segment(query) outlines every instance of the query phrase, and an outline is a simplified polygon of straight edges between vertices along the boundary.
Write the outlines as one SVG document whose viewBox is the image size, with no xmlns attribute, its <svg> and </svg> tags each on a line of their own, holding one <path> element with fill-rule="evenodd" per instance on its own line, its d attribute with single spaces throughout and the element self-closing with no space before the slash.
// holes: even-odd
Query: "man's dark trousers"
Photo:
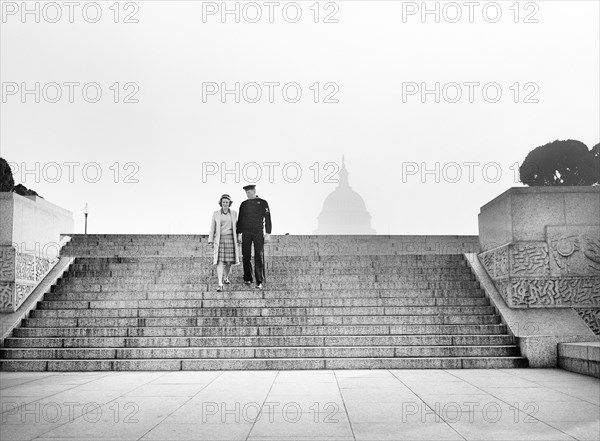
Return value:
<svg viewBox="0 0 600 441">
<path fill-rule="evenodd" d="M 252 282 L 252 275 L 251 252 L 252 242 L 254 245 L 254 272 L 256 283 L 257 285 L 263 283 L 264 279 L 264 262 L 263 258 L 264 250 L 264 238 L 262 229 L 258 229 L 254 230 L 247 230 L 242 232 L 242 253 L 243 259 L 244 281 L 248 282 Z"/>
</svg>

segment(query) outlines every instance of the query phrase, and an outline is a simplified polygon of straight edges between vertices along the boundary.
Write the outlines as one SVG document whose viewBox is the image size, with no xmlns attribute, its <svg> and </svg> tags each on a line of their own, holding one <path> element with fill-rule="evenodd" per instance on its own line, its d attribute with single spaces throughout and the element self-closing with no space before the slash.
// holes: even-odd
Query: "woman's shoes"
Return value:
<svg viewBox="0 0 600 441">
<path fill-rule="evenodd" d="M 231 283 L 229 279 L 227 278 L 225 278 L 224 283 L 226 284 L 230 284 Z"/>
<path fill-rule="evenodd" d="M 223 284 L 219 284 L 217 288 L 217 292 L 221 292 L 223 289 Z"/>
</svg>

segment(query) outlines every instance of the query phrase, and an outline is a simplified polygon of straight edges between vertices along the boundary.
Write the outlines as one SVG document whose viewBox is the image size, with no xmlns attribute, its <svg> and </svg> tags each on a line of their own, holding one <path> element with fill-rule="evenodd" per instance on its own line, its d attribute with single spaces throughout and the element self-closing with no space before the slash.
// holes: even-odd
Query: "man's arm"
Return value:
<svg viewBox="0 0 600 441">
<path fill-rule="evenodd" d="M 240 227 L 243 227 L 244 206 L 244 204 L 245 201 L 240 204 L 240 206 L 236 223 L 236 231 L 239 236 L 240 233 Z"/>
<path fill-rule="evenodd" d="M 272 229 L 271 216 L 270 209 L 268 204 L 267 201 L 264 201 L 264 210 L 265 226 L 265 230 L 267 234 L 271 234 Z"/>
</svg>

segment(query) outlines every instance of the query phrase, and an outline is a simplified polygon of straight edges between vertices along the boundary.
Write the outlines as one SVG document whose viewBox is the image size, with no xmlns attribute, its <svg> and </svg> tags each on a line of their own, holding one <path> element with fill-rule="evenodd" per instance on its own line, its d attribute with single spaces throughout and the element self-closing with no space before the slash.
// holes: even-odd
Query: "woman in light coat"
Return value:
<svg viewBox="0 0 600 441">
<path fill-rule="evenodd" d="M 213 213 L 208 243 L 213 245 L 213 264 L 217 266 L 218 287 L 216 291 L 222 291 L 223 287 L 223 283 L 230 284 L 229 276 L 231 269 L 231 265 L 240 265 L 236 227 L 237 219 L 237 212 L 230 209 L 232 201 L 229 195 L 223 194 L 218 202 L 221 208 Z"/>
</svg>

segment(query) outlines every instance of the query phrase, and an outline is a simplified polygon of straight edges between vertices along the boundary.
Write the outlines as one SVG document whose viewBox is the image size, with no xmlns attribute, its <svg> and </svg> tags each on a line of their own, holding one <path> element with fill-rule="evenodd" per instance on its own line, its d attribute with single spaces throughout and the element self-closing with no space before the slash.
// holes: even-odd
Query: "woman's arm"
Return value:
<svg viewBox="0 0 600 441">
<path fill-rule="evenodd" d="M 215 215 L 213 214 L 211 221 L 210 234 L 209 232 L 208 242 L 209 244 L 213 242 L 215 233 L 215 226 L 216 222 L 215 219 Z"/>
</svg>

